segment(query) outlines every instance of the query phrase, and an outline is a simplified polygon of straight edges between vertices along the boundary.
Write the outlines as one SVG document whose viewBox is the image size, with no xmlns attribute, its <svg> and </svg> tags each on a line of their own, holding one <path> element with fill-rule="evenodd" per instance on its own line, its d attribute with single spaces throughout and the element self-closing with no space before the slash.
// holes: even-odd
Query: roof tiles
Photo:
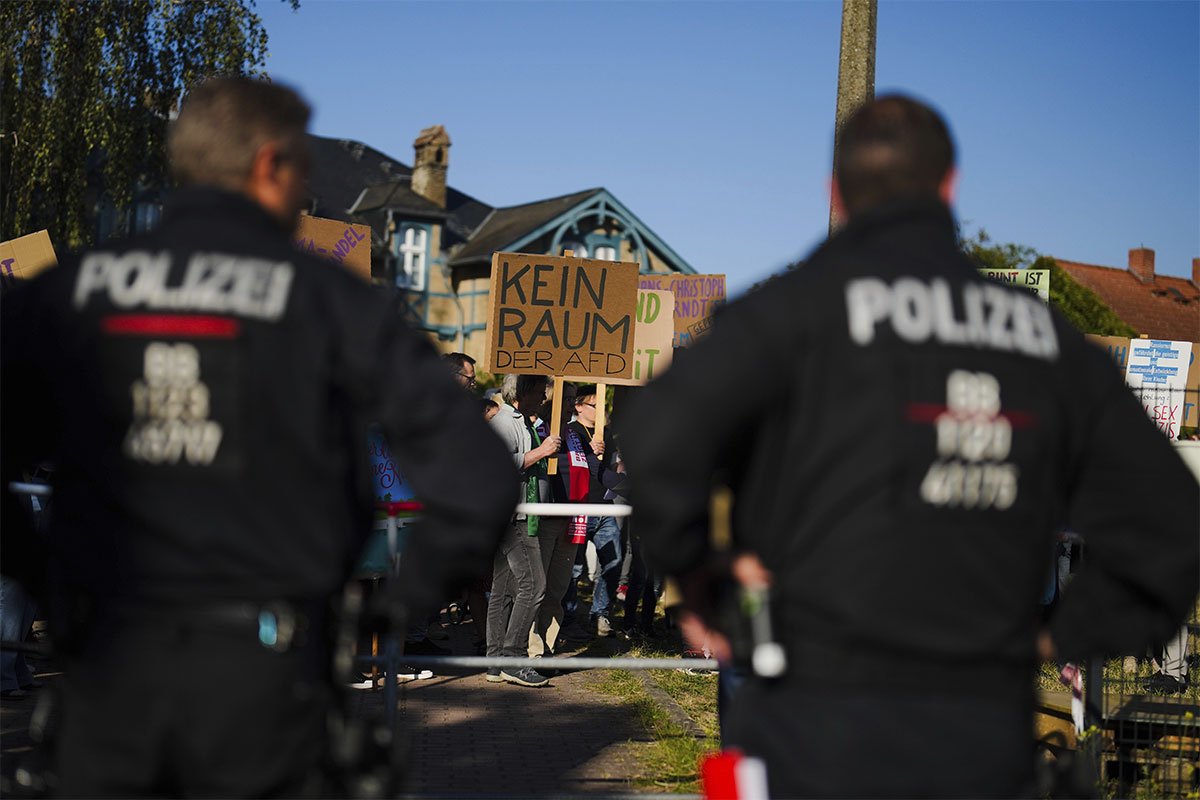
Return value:
<svg viewBox="0 0 1200 800">
<path fill-rule="evenodd" d="M 1200 289 L 1188 279 L 1156 274 L 1151 281 L 1144 283 L 1127 270 L 1055 259 L 1059 266 L 1078 282 L 1092 291 L 1124 321 L 1139 332 L 1152 338 L 1189 341 L 1194 342 L 1200 341 Z"/>
</svg>

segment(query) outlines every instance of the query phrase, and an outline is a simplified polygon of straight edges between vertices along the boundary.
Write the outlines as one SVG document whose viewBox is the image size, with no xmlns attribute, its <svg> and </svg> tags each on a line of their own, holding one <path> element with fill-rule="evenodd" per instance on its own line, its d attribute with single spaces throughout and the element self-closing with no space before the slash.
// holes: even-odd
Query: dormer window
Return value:
<svg viewBox="0 0 1200 800">
<path fill-rule="evenodd" d="M 425 287 L 425 277 L 427 257 L 428 231 L 424 226 L 403 223 L 398 232 L 398 253 L 396 282 L 398 287 L 414 291 L 423 291 Z"/>
<path fill-rule="evenodd" d="M 594 258 L 600 260 L 617 261 L 617 249 L 610 245 L 600 245 L 595 247 L 594 252 Z"/>
</svg>

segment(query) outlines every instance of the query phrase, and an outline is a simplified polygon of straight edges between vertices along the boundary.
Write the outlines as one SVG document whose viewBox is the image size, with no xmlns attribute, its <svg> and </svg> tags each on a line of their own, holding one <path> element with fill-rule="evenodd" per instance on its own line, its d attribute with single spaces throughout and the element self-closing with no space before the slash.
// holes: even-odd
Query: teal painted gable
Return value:
<svg viewBox="0 0 1200 800">
<path fill-rule="evenodd" d="M 616 219 L 624 229 L 611 239 L 615 244 L 625 238 L 631 239 L 631 246 L 644 272 L 649 271 L 649 261 L 645 256 L 646 250 L 651 250 L 674 271 L 684 274 L 696 274 L 696 270 L 637 217 L 605 189 L 598 189 L 584 200 L 502 247 L 497 249 L 516 253 L 543 237 L 553 235 L 549 252 L 553 254 L 560 252 L 564 240 L 570 240 L 566 232 L 574 225 L 590 218 L 602 219 L 608 217 Z M 602 238 L 581 230 L 575 235 L 595 239 Z"/>
</svg>

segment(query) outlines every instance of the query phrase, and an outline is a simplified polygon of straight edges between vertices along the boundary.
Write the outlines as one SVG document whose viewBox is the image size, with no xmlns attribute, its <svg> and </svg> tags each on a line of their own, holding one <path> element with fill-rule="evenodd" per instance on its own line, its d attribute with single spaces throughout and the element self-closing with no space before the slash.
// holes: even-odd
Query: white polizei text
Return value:
<svg viewBox="0 0 1200 800">
<path fill-rule="evenodd" d="M 932 339 L 943 344 L 979 347 L 1022 354 L 1046 360 L 1056 360 L 1059 348 L 1051 314 L 1039 299 L 985 283 L 967 283 L 957 298 L 947 281 L 936 278 L 926 281 L 911 277 L 900 277 L 889 284 L 878 277 L 851 279 L 845 289 L 851 341 L 864 346 L 874 342 L 879 324 L 889 324 L 899 339 L 917 345 Z"/>
<path fill-rule="evenodd" d="M 194 311 L 230 314 L 273 321 L 285 312 L 294 272 L 293 264 L 217 253 L 194 253 L 189 260 L 181 281 L 175 285 L 168 285 L 172 261 L 171 253 L 133 250 L 122 254 L 97 252 L 86 255 L 81 264 L 73 297 L 75 308 L 84 308 L 94 294 L 104 294 L 117 308 L 128 309 L 141 308 L 160 311 Z"/>
</svg>

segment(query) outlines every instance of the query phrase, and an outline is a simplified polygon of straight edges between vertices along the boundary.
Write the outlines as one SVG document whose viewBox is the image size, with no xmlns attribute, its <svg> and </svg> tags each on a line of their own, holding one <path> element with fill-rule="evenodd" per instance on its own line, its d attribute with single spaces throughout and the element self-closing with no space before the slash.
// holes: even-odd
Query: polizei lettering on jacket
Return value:
<svg viewBox="0 0 1200 800">
<path fill-rule="evenodd" d="M 904 341 L 917 345 L 932 339 L 942 344 L 969 346 L 1019 353 L 1047 360 L 1056 360 L 1059 349 L 1050 310 L 1037 298 L 985 283 L 968 283 L 956 294 L 945 280 L 936 278 L 927 282 L 911 277 L 901 277 L 890 283 L 878 278 L 859 278 L 845 285 L 850 338 L 861 346 L 874 342 L 878 325 L 887 324 Z"/>
<path fill-rule="evenodd" d="M 176 286 L 168 283 L 172 262 L 171 254 L 165 251 L 156 253 L 135 250 L 121 254 L 97 252 L 84 256 L 74 291 L 75 308 L 84 308 L 93 294 L 104 294 L 118 308 L 144 307 L 148 309 L 202 311 L 271 320 L 277 319 L 285 310 L 294 273 L 292 264 L 218 253 L 193 253 L 181 280 Z"/>
</svg>

